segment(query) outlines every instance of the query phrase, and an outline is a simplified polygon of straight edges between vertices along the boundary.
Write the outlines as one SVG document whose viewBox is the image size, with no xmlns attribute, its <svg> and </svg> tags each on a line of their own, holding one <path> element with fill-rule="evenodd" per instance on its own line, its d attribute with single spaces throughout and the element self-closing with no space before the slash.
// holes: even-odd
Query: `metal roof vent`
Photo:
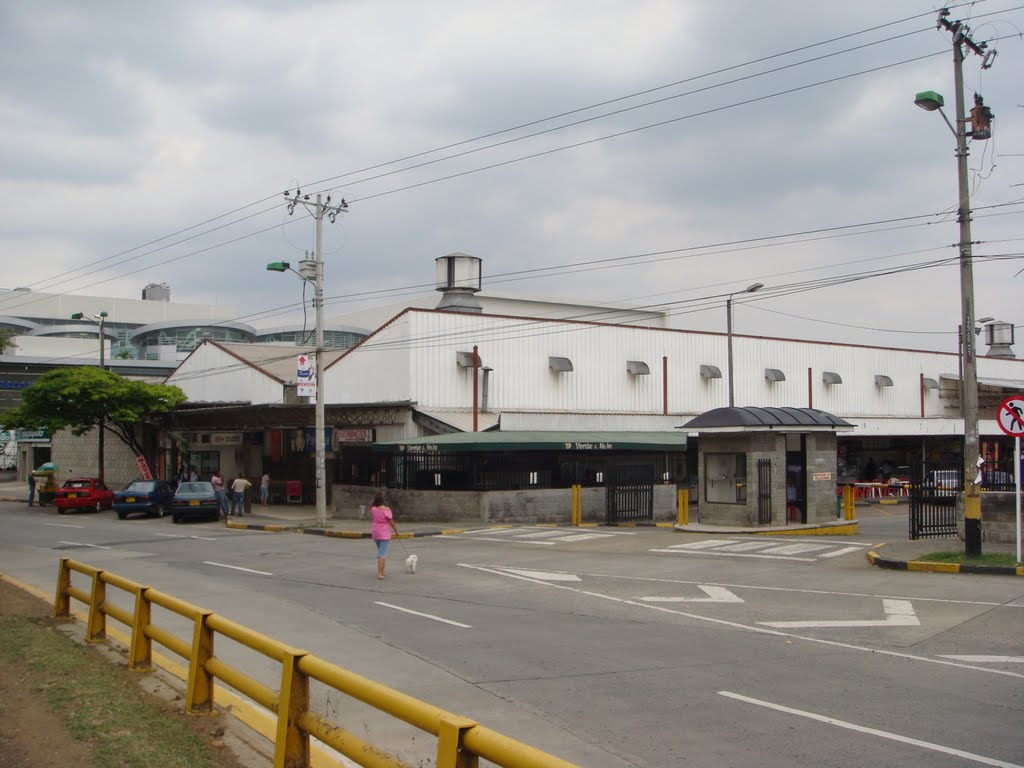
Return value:
<svg viewBox="0 0 1024 768">
<path fill-rule="evenodd" d="M 940 388 L 939 382 L 932 378 L 924 377 L 922 380 L 922 385 L 924 389 L 929 389 L 936 390 Z"/>
<path fill-rule="evenodd" d="M 883 375 L 874 375 L 874 382 L 877 387 L 893 387 L 893 380 L 889 376 Z"/>
<path fill-rule="evenodd" d="M 650 370 L 648 364 L 642 361 L 626 361 L 626 368 L 628 373 L 634 375 L 650 375 Z"/>
<path fill-rule="evenodd" d="M 831 385 L 843 383 L 840 375 L 836 372 L 824 371 L 822 375 L 823 383 Z"/>
<path fill-rule="evenodd" d="M 700 365 L 700 374 L 701 378 L 706 380 L 713 379 L 722 379 L 722 374 L 720 368 L 714 365 Z"/>
<path fill-rule="evenodd" d="M 482 365 L 479 355 L 474 355 L 474 352 L 470 351 L 456 351 L 456 363 L 458 367 L 465 368 L 472 368 L 474 365 L 474 356 L 476 359 L 476 365 Z"/>
<path fill-rule="evenodd" d="M 764 373 L 765 379 L 771 382 L 780 382 L 786 380 L 785 374 L 781 370 L 772 368 L 765 368 Z"/>
<path fill-rule="evenodd" d="M 470 313 L 482 313 L 482 306 L 473 294 L 481 290 L 482 284 L 481 259 L 459 252 L 435 258 L 435 274 L 436 290 L 442 292 L 443 296 L 437 305 L 437 309 Z"/>
<path fill-rule="evenodd" d="M 549 369 L 554 372 L 571 372 L 574 370 L 573 365 L 570 359 L 563 357 L 559 357 L 549 356 L 548 361 Z"/>
</svg>

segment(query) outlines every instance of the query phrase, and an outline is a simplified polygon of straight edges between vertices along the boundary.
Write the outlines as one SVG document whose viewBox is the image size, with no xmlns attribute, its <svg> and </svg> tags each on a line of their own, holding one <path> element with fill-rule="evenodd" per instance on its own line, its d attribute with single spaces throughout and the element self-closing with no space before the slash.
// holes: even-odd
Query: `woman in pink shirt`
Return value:
<svg viewBox="0 0 1024 768">
<path fill-rule="evenodd" d="M 386 497 L 384 491 L 379 491 L 374 497 L 371 508 L 372 524 L 372 538 L 377 548 L 377 563 L 378 579 L 383 579 L 384 575 L 387 551 L 392 531 L 397 535 L 398 531 L 394 524 L 390 507 L 386 506 Z"/>
</svg>

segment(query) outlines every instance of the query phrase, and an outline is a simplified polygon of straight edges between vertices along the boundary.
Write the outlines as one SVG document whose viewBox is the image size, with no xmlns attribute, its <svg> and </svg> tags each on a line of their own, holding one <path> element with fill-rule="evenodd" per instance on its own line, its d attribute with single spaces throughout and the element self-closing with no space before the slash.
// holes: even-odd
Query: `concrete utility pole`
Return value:
<svg viewBox="0 0 1024 768">
<path fill-rule="evenodd" d="M 310 202 L 309 195 L 304 195 L 297 189 L 293 197 L 288 190 L 283 194 L 289 199 L 288 208 L 289 214 L 293 213 L 296 205 L 300 204 L 312 211 L 315 219 L 315 259 L 311 266 L 304 260 L 299 273 L 300 277 L 314 285 L 316 390 L 315 405 L 315 456 L 316 510 L 317 526 L 322 527 L 326 526 L 327 514 L 325 420 L 323 365 L 324 342 L 323 319 L 323 285 L 324 267 L 322 241 L 323 218 L 325 214 L 333 224 L 338 214 L 347 211 L 347 203 L 343 198 L 338 205 L 332 206 L 330 196 L 323 202 L 320 194 L 316 195 L 315 203 Z M 284 271 L 289 268 L 286 262 L 278 262 L 267 266 L 271 271 Z"/>
<path fill-rule="evenodd" d="M 97 476 L 101 482 L 105 482 L 105 419 L 101 417 L 98 424 L 98 441 Z M 105 321 L 109 314 L 105 311 L 93 314 L 93 319 L 99 324 L 100 364 L 100 369 L 105 371 Z M 76 312 L 71 315 L 72 320 L 87 320 L 83 312 Z"/>
<path fill-rule="evenodd" d="M 966 48 L 983 57 L 983 68 L 990 66 L 994 51 L 986 53 L 986 44 L 978 45 L 970 39 L 968 27 L 961 22 L 949 22 L 947 9 L 939 13 L 938 25 L 951 33 L 954 65 L 955 115 L 954 131 L 957 141 L 957 160 L 959 199 L 958 218 L 960 229 L 959 251 L 960 255 L 961 330 L 960 337 L 961 344 L 964 432 L 963 461 L 963 506 L 965 521 L 965 553 L 970 556 L 981 556 L 981 508 L 980 485 L 975 482 L 978 472 L 979 443 L 977 373 L 975 346 L 975 321 L 970 200 L 968 169 L 967 123 L 963 91 L 963 65 Z"/>
</svg>

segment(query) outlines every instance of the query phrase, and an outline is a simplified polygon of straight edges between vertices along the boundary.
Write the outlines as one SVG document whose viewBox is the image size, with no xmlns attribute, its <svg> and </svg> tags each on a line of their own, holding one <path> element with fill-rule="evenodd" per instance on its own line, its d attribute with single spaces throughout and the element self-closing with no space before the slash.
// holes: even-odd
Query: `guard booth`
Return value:
<svg viewBox="0 0 1024 768">
<path fill-rule="evenodd" d="M 697 523 L 745 527 L 827 522 L 836 520 L 837 432 L 852 431 L 853 425 L 829 413 L 810 408 L 724 407 L 705 412 L 679 428 L 698 436 L 698 482 Z"/>
</svg>

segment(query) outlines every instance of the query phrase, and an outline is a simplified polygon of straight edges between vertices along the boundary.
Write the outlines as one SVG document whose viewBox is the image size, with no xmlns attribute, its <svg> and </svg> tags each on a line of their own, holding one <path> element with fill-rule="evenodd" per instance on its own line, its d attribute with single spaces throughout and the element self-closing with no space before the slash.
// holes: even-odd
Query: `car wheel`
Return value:
<svg viewBox="0 0 1024 768">
<path fill-rule="evenodd" d="M 120 512 L 117 512 L 117 516 L 119 520 L 123 520 L 127 518 L 127 513 L 118 511 Z"/>
<path fill-rule="evenodd" d="M 166 509 L 162 504 L 158 504 L 155 508 L 155 516 L 160 518 L 164 517 L 166 513 Z"/>
<path fill-rule="evenodd" d="M 64 515 L 65 514 L 65 510 L 62 508 L 57 507 L 58 514 Z"/>
<path fill-rule="evenodd" d="M 180 524 L 182 521 L 182 517 L 176 514 L 171 517 L 173 518 L 172 519 L 174 524 Z"/>
</svg>

